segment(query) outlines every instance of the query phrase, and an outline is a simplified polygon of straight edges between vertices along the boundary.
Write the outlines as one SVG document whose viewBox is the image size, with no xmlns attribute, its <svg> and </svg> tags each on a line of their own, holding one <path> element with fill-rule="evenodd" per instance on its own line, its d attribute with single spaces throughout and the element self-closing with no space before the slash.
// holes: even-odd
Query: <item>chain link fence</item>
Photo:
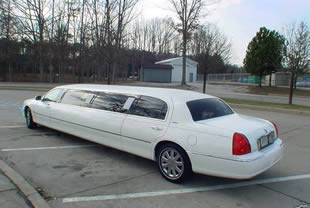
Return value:
<svg viewBox="0 0 310 208">
<path fill-rule="evenodd" d="M 250 75 L 251 74 L 244 73 L 242 74 L 209 74 L 207 78 L 207 81 L 227 82 L 235 82 L 244 83 L 248 83 L 248 78 Z"/>
<path fill-rule="evenodd" d="M 208 82 L 228 82 L 250 84 L 258 84 L 259 82 L 259 76 L 255 76 L 248 73 L 231 73 L 229 74 L 208 74 L 207 79 Z M 290 82 L 290 73 L 282 72 L 278 72 L 271 75 L 271 85 L 274 86 L 289 86 Z M 310 87 L 310 75 L 306 74 L 306 75 L 299 77 L 298 78 L 296 83 L 297 87 Z M 270 75 L 267 75 L 262 77 L 262 85 L 269 85 L 270 79 Z M 203 74 L 198 74 L 198 81 L 202 81 L 203 79 Z"/>
</svg>

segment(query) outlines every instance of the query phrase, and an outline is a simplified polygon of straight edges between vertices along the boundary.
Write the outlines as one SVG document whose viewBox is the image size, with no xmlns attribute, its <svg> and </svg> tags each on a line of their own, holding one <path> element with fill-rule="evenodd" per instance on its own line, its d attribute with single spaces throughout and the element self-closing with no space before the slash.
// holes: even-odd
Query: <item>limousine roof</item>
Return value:
<svg viewBox="0 0 310 208">
<path fill-rule="evenodd" d="M 79 90 L 100 91 L 105 91 L 119 93 L 126 93 L 131 94 L 146 95 L 155 97 L 160 98 L 164 98 L 171 97 L 174 99 L 172 100 L 188 101 L 197 99 L 208 98 L 214 98 L 214 96 L 204 94 L 196 92 L 185 90 L 174 89 L 166 88 L 157 88 L 147 87 L 129 86 L 109 85 L 87 84 L 74 84 L 72 85 L 67 85 L 59 86 L 56 88 L 75 89 Z"/>
</svg>

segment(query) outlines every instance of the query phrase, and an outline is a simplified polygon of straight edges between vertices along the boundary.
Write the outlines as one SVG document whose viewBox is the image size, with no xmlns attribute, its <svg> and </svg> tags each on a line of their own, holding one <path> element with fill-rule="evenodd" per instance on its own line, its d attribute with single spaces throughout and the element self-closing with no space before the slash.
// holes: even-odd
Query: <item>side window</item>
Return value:
<svg viewBox="0 0 310 208">
<path fill-rule="evenodd" d="M 63 98 L 62 99 L 61 103 L 74 105 L 81 106 L 88 106 L 88 102 L 87 104 L 88 99 L 92 93 L 92 92 L 83 91 L 79 90 L 68 90 L 65 94 Z"/>
<path fill-rule="evenodd" d="M 147 96 L 141 96 L 139 99 L 135 100 L 129 111 L 129 114 L 147 117 L 153 118 L 160 119 L 164 120 L 167 112 L 167 104 L 163 101 L 159 99 Z"/>
<path fill-rule="evenodd" d="M 59 101 L 59 100 L 63 93 L 63 89 L 59 88 L 55 89 L 53 89 L 46 93 L 46 94 L 43 99 L 43 101 L 48 101 L 55 102 Z"/>
<path fill-rule="evenodd" d="M 129 96 L 123 94 L 113 93 L 99 92 L 98 94 L 93 101 L 92 106 L 90 107 L 98 109 L 111 111 L 118 112 L 122 112 L 122 109 Z"/>
</svg>

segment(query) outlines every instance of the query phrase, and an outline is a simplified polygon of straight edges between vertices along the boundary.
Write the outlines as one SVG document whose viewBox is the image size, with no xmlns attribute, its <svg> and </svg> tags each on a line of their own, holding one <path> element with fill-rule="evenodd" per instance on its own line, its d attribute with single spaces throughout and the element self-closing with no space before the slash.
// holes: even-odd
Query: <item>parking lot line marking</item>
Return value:
<svg viewBox="0 0 310 208">
<path fill-rule="evenodd" d="M 148 192 L 142 192 L 122 194 L 102 195 L 96 196 L 80 197 L 64 198 L 63 203 L 81 202 L 96 201 L 112 200 L 119 199 L 128 199 L 146 197 L 161 196 L 178 194 L 193 193 L 198 192 L 213 191 L 227 189 L 243 187 L 254 185 L 265 184 L 279 182 L 295 180 L 306 179 L 310 178 L 310 174 L 306 174 L 304 175 L 289 176 L 281 177 L 271 178 L 251 180 L 252 181 L 247 181 L 236 183 L 220 185 L 200 187 L 194 188 L 188 188 L 168 190 Z"/>
<path fill-rule="evenodd" d="M 21 151 L 38 150 L 46 150 L 57 149 L 61 149 L 78 148 L 92 147 L 96 147 L 99 145 L 75 145 L 73 146 L 61 146 L 49 147 L 45 147 L 29 148 L 24 148 L 8 149 L 1 149 L 2 152 L 17 151 Z"/>
<path fill-rule="evenodd" d="M 14 126 L 0 126 L 0 128 L 22 128 L 27 126 L 24 125 L 18 125 Z"/>
</svg>

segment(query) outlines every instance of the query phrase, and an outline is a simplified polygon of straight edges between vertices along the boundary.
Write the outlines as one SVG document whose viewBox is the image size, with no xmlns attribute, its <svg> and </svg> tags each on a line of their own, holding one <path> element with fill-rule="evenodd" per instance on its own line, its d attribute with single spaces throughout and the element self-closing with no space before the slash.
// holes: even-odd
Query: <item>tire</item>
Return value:
<svg viewBox="0 0 310 208">
<path fill-rule="evenodd" d="M 167 144 L 160 147 L 157 156 L 157 165 L 162 176 L 167 180 L 174 183 L 180 183 L 184 181 L 189 178 L 192 174 L 192 170 L 191 163 L 187 154 L 182 148 L 175 144 L 171 143 L 172 144 Z"/>
<path fill-rule="evenodd" d="M 32 129 L 37 127 L 37 125 L 33 120 L 32 113 L 30 109 L 30 108 L 27 107 L 25 111 L 25 114 L 26 124 L 29 129 Z"/>
</svg>

